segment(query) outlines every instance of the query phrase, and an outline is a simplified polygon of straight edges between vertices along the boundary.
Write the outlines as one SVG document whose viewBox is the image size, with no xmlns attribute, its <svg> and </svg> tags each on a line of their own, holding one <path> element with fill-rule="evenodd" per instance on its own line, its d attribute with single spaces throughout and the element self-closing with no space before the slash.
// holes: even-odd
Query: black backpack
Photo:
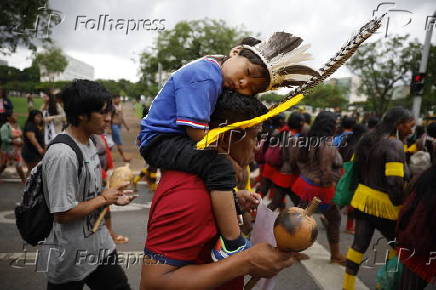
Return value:
<svg viewBox="0 0 436 290">
<path fill-rule="evenodd" d="M 16 224 L 22 238 L 26 242 L 33 246 L 35 246 L 46 238 L 49 234 L 53 226 L 53 214 L 50 213 L 47 203 L 44 197 L 43 188 L 42 175 L 43 165 L 41 160 L 32 170 L 28 179 L 27 179 L 21 203 L 15 208 Z M 68 134 L 59 134 L 50 142 L 49 146 L 59 143 L 65 144 L 71 147 L 76 154 L 79 166 L 78 171 L 78 176 L 79 178 L 83 168 L 83 156 L 82 152 L 74 140 Z"/>
</svg>

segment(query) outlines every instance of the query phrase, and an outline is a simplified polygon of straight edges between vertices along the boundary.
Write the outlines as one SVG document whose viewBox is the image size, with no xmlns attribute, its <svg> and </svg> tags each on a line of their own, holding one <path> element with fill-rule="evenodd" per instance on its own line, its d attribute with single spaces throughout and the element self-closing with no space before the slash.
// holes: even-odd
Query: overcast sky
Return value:
<svg viewBox="0 0 436 290">
<path fill-rule="evenodd" d="M 333 1 L 319 0 L 223 0 L 219 1 L 177 0 L 142 1 L 138 0 L 49 0 L 50 7 L 63 12 L 64 22 L 53 28 L 52 37 L 56 44 L 63 49 L 66 54 L 92 65 L 95 69 L 95 78 L 114 79 L 124 78 L 133 81 L 137 81 L 139 68 L 138 55 L 145 49 L 150 49 L 153 40 L 157 35 L 156 31 L 136 30 L 126 34 L 124 30 L 100 31 L 85 29 L 79 22 L 75 31 L 76 20 L 85 21 L 89 19 L 98 19 L 100 14 L 107 14 L 114 19 L 166 19 L 163 23 L 166 29 L 170 29 L 180 20 L 192 20 L 205 18 L 224 19 L 229 26 L 242 26 L 247 30 L 260 34 L 262 40 L 275 31 L 286 31 L 300 36 L 308 43 L 312 45 L 311 50 L 314 59 L 308 63 L 318 68 L 338 50 L 345 41 L 363 24 L 371 18 L 373 11 L 381 1 L 365 0 L 337 0 Z M 408 34 L 422 42 L 425 35 L 425 23 L 427 15 L 432 15 L 436 8 L 436 0 L 397 0 L 395 6 L 389 5 L 382 6 L 380 10 L 395 9 L 410 10 L 414 14 L 402 13 L 392 13 L 388 33 L 404 35 Z M 5 57 L 0 55 L 0 59 L 6 59 L 12 65 L 22 69 L 30 65 L 31 53 L 25 49 L 18 49 L 16 54 Z M 341 68 L 334 76 L 349 76 L 350 72 L 345 68 Z M 372 41 L 385 35 L 382 27 L 383 32 L 370 39 Z M 436 38 L 436 31 L 431 39 L 434 45 Z M 412 18 L 410 25 L 403 26 Z"/>
</svg>

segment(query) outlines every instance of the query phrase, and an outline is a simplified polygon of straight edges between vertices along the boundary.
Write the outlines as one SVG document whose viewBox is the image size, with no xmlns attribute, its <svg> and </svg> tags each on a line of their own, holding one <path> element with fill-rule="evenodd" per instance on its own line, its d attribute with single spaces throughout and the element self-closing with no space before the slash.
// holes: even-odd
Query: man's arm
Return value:
<svg viewBox="0 0 436 290">
<path fill-rule="evenodd" d="M 123 126 L 129 131 L 129 128 L 126 122 L 125 121 L 124 116 L 122 111 L 119 112 L 119 117 Z"/>
<path fill-rule="evenodd" d="M 292 253 L 285 253 L 278 250 L 265 243 L 255 245 L 255 247 L 215 263 L 196 265 L 189 265 L 178 268 L 167 264 L 150 264 L 144 263 L 142 267 L 141 282 L 141 290 L 166 289 L 208 289 L 215 288 L 238 277 L 249 274 L 260 277 L 271 277 L 275 275 L 284 268 L 292 265 L 295 261 L 292 257 Z"/>
<path fill-rule="evenodd" d="M 92 212 L 97 209 L 117 202 L 118 198 L 122 193 L 118 189 L 107 189 L 100 195 L 88 201 L 83 202 L 79 202 L 76 207 L 64 212 L 54 213 L 54 220 L 58 223 L 62 224 L 71 222 L 78 219 L 82 218 L 88 215 Z"/>
</svg>

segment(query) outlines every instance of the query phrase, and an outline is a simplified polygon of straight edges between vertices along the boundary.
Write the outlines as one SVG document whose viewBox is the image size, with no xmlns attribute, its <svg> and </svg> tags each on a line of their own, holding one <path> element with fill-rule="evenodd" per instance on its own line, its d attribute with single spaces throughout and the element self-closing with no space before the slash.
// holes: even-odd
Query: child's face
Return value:
<svg viewBox="0 0 436 290">
<path fill-rule="evenodd" d="M 265 85 L 265 78 L 260 77 L 260 73 L 261 67 L 257 65 L 252 64 L 248 59 L 242 56 L 235 55 L 223 63 L 222 68 L 224 80 L 224 87 L 234 90 L 241 94 L 246 95 L 253 95 L 262 91 L 262 89 Z"/>
</svg>

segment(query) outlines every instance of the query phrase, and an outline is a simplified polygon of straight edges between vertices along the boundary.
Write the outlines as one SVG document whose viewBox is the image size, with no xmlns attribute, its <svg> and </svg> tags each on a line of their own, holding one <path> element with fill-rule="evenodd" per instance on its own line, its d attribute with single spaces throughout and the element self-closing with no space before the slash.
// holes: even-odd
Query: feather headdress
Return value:
<svg viewBox="0 0 436 290">
<path fill-rule="evenodd" d="M 268 40 L 259 43 L 254 46 L 244 45 L 242 47 L 252 51 L 254 53 L 261 59 L 266 66 L 268 70 L 270 78 L 270 82 L 267 90 L 274 89 L 281 87 L 289 87 L 302 85 L 306 82 L 313 76 L 319 76 L 319 73 L 308 66 L 302 65 L 300 63 L 306 60 L 310 60 L 311 56 L 307 51 L 310 46 L 309 44 L 300 46 L 304 39 L 285 32 L 275 32 Z"/>
<path fill-rule="evenodd" d="M 313 76 L 307 81 L 291 92 L 277 105 L 272 107 L 268 113 L 262 116 L 257 117 L 250 120 L 234 123 L 222 128 L 217 128 L 213 129 L 201 140 L 197 144 L 197 149 L 203 149 L 217 140 L 220 134 L 232 129 L 239 128 L 248 128 L 256 125 L 282 112 L 299 103 L 304 97 L 302 94 L 308 90 L 316 86 L 332 74 L 349 59 L 363 42 L 378 30 L 381 25 L 382 20 L 385 14 L 381 16 L 373 19 L 360 28 L 358 32 L 337 52 L 335 56 L 325 63 L 323 67 L 319 69 L 319 74 Z"/>
</svg>

